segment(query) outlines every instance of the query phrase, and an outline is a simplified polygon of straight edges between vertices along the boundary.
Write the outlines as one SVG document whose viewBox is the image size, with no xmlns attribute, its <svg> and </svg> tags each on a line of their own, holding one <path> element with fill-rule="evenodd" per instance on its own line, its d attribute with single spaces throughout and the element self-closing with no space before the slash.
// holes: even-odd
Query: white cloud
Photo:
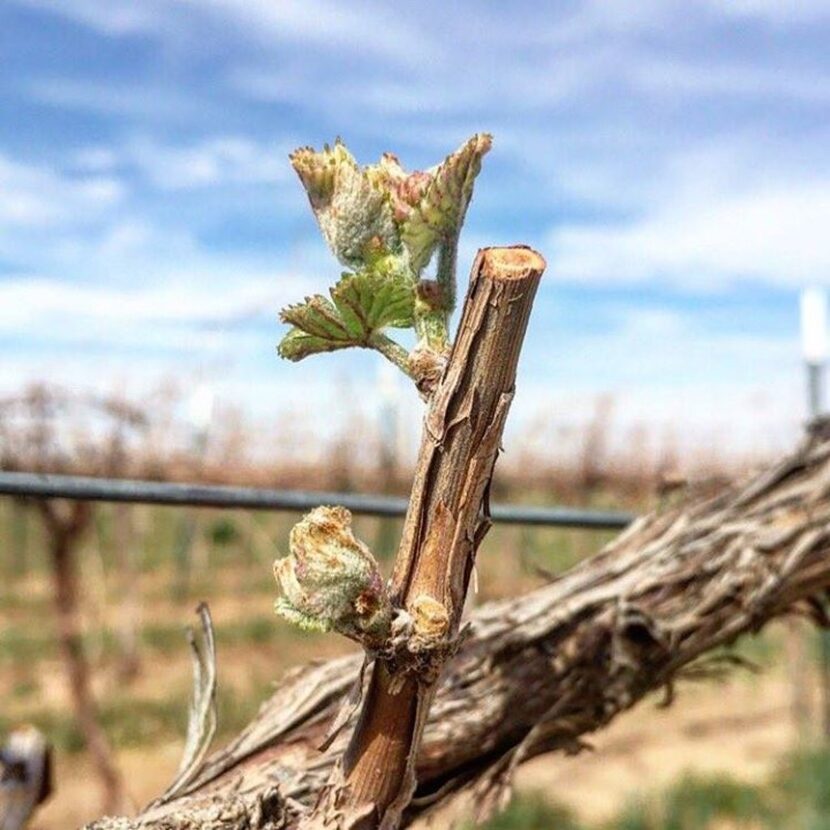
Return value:
<svg viewBox="0 0 830 830">
<path fill-rule="evenodd" d="M 59 223 L 82 224 L 119 204 L 125 195 L 125 189 L 122 183 L 114 177 L 100 175 L 72 177 L 64 176 L 49 167 L 22 163 L 0 154 L 0 221 L 8 225 L 27 227 L 48 227 Z"/>
<path fill-rule="evenodd" d="M 679 459 L 681 468 L 693 468 L 697 462 L 715 461 L 720 466 L 746 459 L 772 458 L 793 447 L 803 436 L 803 402 L 796 372 L 789 377 L 778 377 L 766 384 L 746 383 L 723 384 L 681 381 L 672 385 L 641 383 L 636 389 L 621 387 L 601 395 L 599 390 L 551 389 L 550 384 L 522 382 L 520 378 L 505 441 L 505 465 L 522 457 L 513 454 L 530 448 L 533 458 L 561 467 L 577 465 L 584 452 L 585 429 L 591 422 L 601 397 L 609 403 L 607 458 L 638 463 L 644 467 L 657 464 L 667 456 Z"/>
<path fill-rule="evenodd" d="M 784 2 L 777 0 L 708 0 L 707 5 L 714 11 L 726 17 L 754 19 L 778 25 L 792 25 L 818 21 L 830 18 L 830 8 L 824 0 L 800 0 L 796 3 Z"/>
<path fill-rule="evenodd" d="M 382 58 L 398 66 L 412 66 L 441 58 L 428 28 L 407 22 L 393 8 L 381 3 L 344 4 L 329 0 L 146 0 L 139 3 L 123 0 L 13 0 L 18 3 L 59 15 L 108 36 L 118 36 L 152 33 L 172 44 L 189 40 L 188 23 L 191 28 L 212 19 L 231 26 L 249 40 L 270 45 L 283 43 L 323 47 L 362 56 Z"/>
<path fill-rule="evenodd" d="M 122 347 L 175 346 L 204 340 L 211 328 L 220 330 L 263 315 L 274 319 L 275 340 L 277 334 L 276 313 L 281 306 L 300 297 L 311 289 L 312 281 L 293 274 L 265 274 L 237 270 L 235 281 L 213 272 L 169 272 L 162 281 L 135 286 L 122 286 L 102 284 L 73 284 L 66 281 L 41 277 L 8 278 L 0 282 L 0 334 L 23 337 L 30 343 L 42 337 L 52 342 L 83 342 Z"/>
<path fill-rule="evenodd" d="M 209 262 L 199 249 L 190 232 L 183 225 L 161 227 L 153 225 L 140 211 L 127 209 L 91 211 L 84 205 L 75 205 L 76 213 L 63 212 L 51 215 L 49 224 L 39 223 L 16 227 L 8 223 L 0 223 L 0 258 L 29 273 L 55 278 L 69 284 L 79 279 L 85 282 L 99 281 L 111 284 L 140 284 L 160 279 L 177 267 L 204 267 L 206 275 L 221 269 L 221 256 L 218 263 Z"/>
<path fill-rule="evenodd" d="M 88 112 L 133 119 L 144 122 L 157 121 L 170 125 L 208 116 L 218 117 L 221 112 L 214 103 L 204 97 L 173 88 L 168 84 L 153 82 L 127 83 L 110 79 L 40 76 L 25 84 L 26 93 L 38 102 L 66 110 Z"/>
<path fill-rule="evenodd" d="M 795 183 L 790 187 L 770 187 L 733 194 L 716 194 L 707 200 L 663 204 L 655 210 L 626 223 L 602 224 L 564 224 L 549 235 L 554 268 L 562 277 L 579 280 L 618 281 L 662 280 L 700 288 L 724 285 L 745 278 L 762 280 L 774 284 L 802 285 L 805 281 L 830 281 L 830 179 L 806 183 Z"/>
<path fill-rule="evenodd" d="M 827 104 L 830 100 L 830 74 L 759 63 L 729 63 L 700 60 L 692 61 L 651 57 L 643 54 L 638 60 L 630 62 L 624 73 L 635 87 L 646 92 L 663 94 L 676 101 L 678 96 L 753 97 L 766 101 L 776 98 L 816 104 Z"/>
<path fill-rule="evenodd" d="M 608 430 L 613 452 L 623 455 L 633 450 L 625 444 L 637 429 L 652 442 L 664 434 L 670 436 L 672 448 L 687 458 L 707 447 L 733 457 L 753 452 L 779 452 L 800 438 L 804 416 L 803 373 L 796 333 L 763 332 L 736 319 L 706 325 L 692 307 L 641 306 L 622 303 L 610 309 L 610 326 L 600 333 L 560 334 L 531 325 L 527 352 L 520 367 L 516 398 L 511 414 L 511 436 L 506 443 L 507 449 L 543 425 L 547 430 L 536 436 L 540 455 L 555 458 L 578 455 L 582 444 L 567 437 L 582 436 L 601 392 L 613 403 Z"/>
<path fill-rule="evenodd" d="M 284 136 L 278 141 L 257 141 L 242 134 L 208 136 L 198 141 L 186 143 L 165 143 L 145 137 L 138 137 L 116 146 L 91 145 L 75 152 L 72 157 L 73 167 L 83 171 L 102 173 L 119 171 L 128 168 L 136 170 L 151 184 L 161 190 L 187 190 L 228 185 L 272 184 L 286 181 L 292 177 L 287 155 L 300 143 Z"/>
<path fill-rule="evenodd" d="M 412 116 L 441 116 L 456 119 L 460 113 L 475 113 L 465 118 L 477 122 L 474 131 L 482 128 L 482 119 L 488 121 L 494 116 L 493 101 L 499 101 L 503 112 L 539 111 L 573 99 L 612 73 L 610 58 L 605 52 L 563 54 L 538 60 L 508 61 L 508 55 L 519 50 L 505 38 L 500 45 L 503 51 L 498 62 L 476 52 L 480 45 L 470 39 L 458 53 L 457 62 L 447 65 L 424 62 L 417 73 L 370 73 L 360 76 L 309 72 L 307 68 L 280 65 L 277 69 L 252 65 L 232 68 L 228 75 L 228 83 L 233 91 L 259 101 L 291 102 L 298 105 L 321 104 L 334 116 L 345 122 L 353 121 L 355 113 L 365 113 L 382 122 L 384 130 L 404 133 L 412 123 Z M 370 122 L 361 126 L 362 131 L 377 127 Z M 462 44 L 470 35 L 459 33 Z M 431 124 L 429 130 L 441 129 L 438 125 Z"/>
<path fill-rule="evenodd" d="M 150 0 L 144 0 L 140 3 L 136 3 L 131 0 L 107 0 L 103 3 L 98 0 L 12 0 L 16 3 L 56 14 L 107 35 L 122 35 L 148 31 L 156 28 L 158 21 L 158 4 Z"/>
<path fill-rule="evenodd" d="M 113 171 L 119 165 L 119 157 L 114 148 L 102 146 L 90 146 L 73 153 L 72 158 L 73 166 L 84 172 L 104 173 Z"/>
<path fill-rule="evenodd" d="M 284 141 L 269 144 L 256 142 L 241 136 L 222 136 L 207 139 L 199 143 L 178 147 L 145 141 L 137 142 L 126 153 L 143 171 L 156 186 L 165 189 L 187 189 L 226 184 L 252 184 L 285 181 L 290 171 L 286 155 L 294 146 Z"/>
<path fill-rule="evenodd" d="M 268 265 L 266 252 L 225 252 L 200 243 L 194 225 L 194 212 L 201 221 L 214 222 L 214 216 L 223 217 L 224 205 L 235 211 L 241 200 L 250 203 L 249 186 L 263 183 L 269 192 L 256 197 L 277 205 L 286 200 L 285 216 L 306 211 L 297 186 L 290 179 L 285 144 L 260 143 L 240 137 L 223 136 L 183 145 L 169 145 L 137 139 L 117 147 L 90 146 L 64 158 L 65 172 L 53 165 L 31 165 L 0 153 L 0 258 L 18 270 L 62 280 L 129 285 L 177 278 L 184 271 L 233 284 L 247 276 L 262 274 Z M 203 190 L 211 195 L 211 201 L 196 205 L 178 215 L 169 209 L 173 196 L 165 195 L 168 205 L 162 205 L 163 220 L 154 217 L 156 205 L 148 200 L 146 188 L 127 189 L 123 181 L 137 175 L 161 191 Z M 308 271 L 292 247 L 280 261 Z M 239 191 L 228 191 L 228 186 L 239 186 Z"/>
<path fill-rule="evenodd" d="M 264 42 L 288 42 L 317 45 L 331 49 L 343 50 L 360 57 L 381 57 L 395 65 L 413 66 L 440 59 L 428 28 L 405 23 L 393 6 L 375 3 L 347 4 L 325 0 L 223 0 L 188 0 L 189 4 L 204 12 L 211 11 L 240 27 L 248 36 Z"/>
<path fill-rule="evenodd" d="M 607 3 L 602 0 L 583 0 L 553 25 L 541 23 L 536 28 L 537 36 L 551 43 L 561 43 L 583 42 L 588 39 L 628 38 L 647 32 L 659 31 L 665 27 L 665 22 L 677 9 L 678 4 L 661 0 L 618 0 L 613 3 Z M 686 7 L 680 7 L 688 14 L 690 10 Z"/>
</svg>

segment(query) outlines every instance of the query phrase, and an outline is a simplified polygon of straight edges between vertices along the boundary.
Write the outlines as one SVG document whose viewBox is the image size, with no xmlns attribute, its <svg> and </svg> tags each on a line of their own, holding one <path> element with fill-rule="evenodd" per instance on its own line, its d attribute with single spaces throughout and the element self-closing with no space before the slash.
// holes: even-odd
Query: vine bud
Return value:
<svg viewBox="0 0 830 830">
<path fill-rule="evenodd" d="M 389 597 L 377 563 L 366 545 L 352 534 L 350 512 L 343 507 L 324 507 L 313 510 L 294 526 L 289 537 L 290 555 L 276 561 L 274 566 L 275 576 L 284 595 L 276 601 L 275 610 L 279 615 L 307 630 L 327 631 L 335 630 L 361 643 L 368 648 L 379 647 L 389 635 L 392 613 Z"/>
</svg>

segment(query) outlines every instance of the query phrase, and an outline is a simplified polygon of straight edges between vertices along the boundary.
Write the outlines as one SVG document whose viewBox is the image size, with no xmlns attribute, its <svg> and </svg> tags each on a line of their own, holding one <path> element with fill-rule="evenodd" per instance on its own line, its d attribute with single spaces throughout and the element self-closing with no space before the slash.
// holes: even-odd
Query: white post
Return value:
<svg viewBox="0 0 830 830">
<path fill-rule="evenodd" d="M 819 417 L 823 411 L 823 388 L 824 372 L 828 351 L 828 326 L 827 297 L 824 289 L 817 287 L 803 289 L 801 296 L 801 329 L 802 351 L 807 369 L 808 413 L 811 421 Z"/>
<path fill-rule="evenodd" d="M 800 298 L 802 351 L 807 370 L 808 416 L 811 423 L 821 416 L 824 408 L 823 395 L 824 372 L 828 353 L 828 320 L 826 291 L 818 287 L 811 287 L 803 290 Z M 822 696 L 822 731 L 825 741 L 830 740 L 830 633 L 824 632 L 819 635 L 821 648 L 820 685 Z"/>
<path fill-rule="evenodd" d="M 215 392 L 209 384 L 199 384 L 192 393 L 187 406 L 187 419 L 191 432 L 191 450 L 197 453 L 200 461 L 207 448 L 207 441 L 214 414 L 215 398 Z"/>
</svg>

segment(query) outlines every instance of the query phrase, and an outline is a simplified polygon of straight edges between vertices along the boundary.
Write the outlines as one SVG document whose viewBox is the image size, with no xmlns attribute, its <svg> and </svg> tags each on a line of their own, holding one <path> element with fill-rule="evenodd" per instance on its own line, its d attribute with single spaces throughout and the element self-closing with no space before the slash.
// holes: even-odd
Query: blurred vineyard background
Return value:
<svg viewBox="0 0 830 830">
<path fill-rule="evenodd" d="M 0 470 L 406 495 L 419 434 L 421 402 L 377 371 L 373 356 L 358 348 L 296 366 L 276 358 L 277 309 L 322 291 L 338 273 L 286 157 L 295 148 L 344 138 L 362 164 L 393 150 L 409 170 L 425 169 L 478 130 L 495 135 L 461 239 L 461 276 L 480 246 L 524 242 L 544 253 L 550 267 L 537 295 L 495 483 L 494 502 L 644 510 L 676 498 L 686 481 L 722 483 L 780 455 L 800 440 L 806 413 L 817 414 L 829 334 L 823 297 L 830 282 L 830 3 L 753 0 L 468 3 L 301 0 L 9 0 L 0 3 L 2 53 L 0 135 Z M 185 627 L 200 599 L 209 602 L 218 637 L 219 743 L 239 729 L 290 666 L 350 648 L 345 640 L 301 634 L 274 617 L 271 562 L 284 551 L 296 514 L 29 501 L 0 496 L 0 747 L 20 724 L 36 724 L 55 745 L 55 791 L 33 818 L 35 830 L 66 830 L 111 807 L 138 808 L 170 783 L 182 754 L 192 680 Z M 680 684 L 672 708 L 655 696 L 595 737 L 593 752 L 536 759 L 521 770 L 517 800 L 490 830 L 727 830 L 830 830 L 830 759 L 825 750 L 821 675 L 830 676 L 830 642 L 791 619 L 735 646 L 740 662 L 719 681 Z M 610 533 L 496 526 L 481 550 L 476 603 L 530 589 L 598 550 Z M 388 562 L 400 528 L 398 521 L 357 518 L 356 532 Z"/>
<path fill-rule="evenodd" d="M 199 600 L 208 601 L 216 628 L 219 669 L 219 743 L 246 724 L 281 675 L 294 664 L 335 655 L 351 647 L 344 639 L 301 633 L 273 616 L 272 560 L 283 551 L 297 514 L 101 504 L 86 512 L 71 555 L 77 571 L 77 608 L 83 656 L 89 667 L 94 714 L 104 731 L 129 809 L 144 804 L 171 781 L 181 755 L 191 684 L 191 667 L 184 631 Z M 829 761 L 821 746 L 818 639 L 793 621 L 737 645 L 743 664 L 717 681 L 682 686 L 680 706 L 663 708 L 653 699 L 597 737 L 594 751 L 572 758 L 550 757 L 531 762 L 521 774 L 518 799 L 492 828 L 636 828 L 666 830 L 706 827 L 830 827 L 826 778 Z M 406 495 L 412 470 L 393 408 L 381 408 L 374 421 L 357 418 L 327 445 L 302 452 L 292 424 L 248 425 L 235 413 L 167 387 L 139 402 L 115 396 L 83 397 L 53 387 L 35 386 L 0 401 L 0 447 L 3 469 Z M 56 749 L 56 792 L 36 817 L 34 826 L 48 830 L 78 825 L 101 811 L 100 769 L 92 763 L 65 676 L 54 609 L 55 579 L 48 515 L 42 503 L 6 497 L 0 500 L 2 547 L 0 605 L 0 734 L 30 722 L 47 734 Z M 711 485 L 741 474 L 764 459 L 711 450 L 689 455 L 665 440 L 614 441 L 613 399 L 599 398 L 588 421 L 567 427 L 568 457 L 555 455 L 562 424 L 540 417 L 535 433 L 513 438 L 497 472 L 494 500 L 511 503 L 611 507 L 640 512 L 674 497 L 688 479 Z M 527 591 L 596 551 L 613 534 L 599 531 L 495 526 L 480 555 L 476 603 Z M 385 562 L 393 557 L 400 521 L 356 516 L 356 531 Z"/>
</svg>

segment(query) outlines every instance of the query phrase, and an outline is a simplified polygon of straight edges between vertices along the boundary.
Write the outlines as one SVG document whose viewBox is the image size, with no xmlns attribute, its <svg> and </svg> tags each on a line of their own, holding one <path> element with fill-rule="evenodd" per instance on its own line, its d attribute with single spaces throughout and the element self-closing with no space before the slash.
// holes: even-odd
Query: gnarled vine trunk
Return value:
<svg viewBox="0 0 830 830">
<path fill-rule="evenodd" d="M 418 788 L 404 818 L 404 824 L 471 787 L 482 815 L 495 806 L 508 790 L 512 772 L 520 762 L 547 751 L 579 752 L 585 738 L 655 690 L 671 691 L 676 680 L 710 670 L 729 658 L 720 649 L 787 612 L 800 612 L 826 625 L 825 594 L 830 587 L 830 427 L 819 424 L 803 447 L 777 465 L 744 483 L 712 495 L 688 493 L 685 503 L 643 517 L 598 554 L 551 583 L 523 597 L 484 606 L 470 618 L 471 632 L 440 680 L 417 759 Z M 340 738 L 324 753 L 316 749 L 359 671 L 360 655 L 302 668 L 288 675 L 251 724 L 230 745 L 207 759 L 183 796 L 150 806 L 138 819 L 104 819 L 89 826 L 98 830 L 213 828 L 219 830 L 295 828 L 320 793 L 346 743 Z"/>
</svg>

